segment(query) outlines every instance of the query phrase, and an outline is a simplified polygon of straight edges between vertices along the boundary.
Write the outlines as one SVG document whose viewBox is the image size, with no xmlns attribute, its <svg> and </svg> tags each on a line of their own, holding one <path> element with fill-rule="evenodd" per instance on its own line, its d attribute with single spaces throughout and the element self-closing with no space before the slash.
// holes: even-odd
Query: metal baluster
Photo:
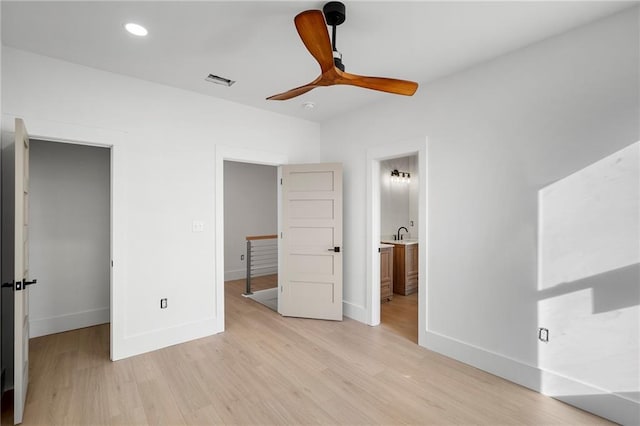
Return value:
<svg viewBox="0 0 640 426">
<path fill-rule="evenodd" d="M 244 295 L 249 295 L 253 294 L 251 290 L 251 260 L 252 244 L 252 240 L 247 240 L 246 253 L 246 287 Z"/>
</svg>

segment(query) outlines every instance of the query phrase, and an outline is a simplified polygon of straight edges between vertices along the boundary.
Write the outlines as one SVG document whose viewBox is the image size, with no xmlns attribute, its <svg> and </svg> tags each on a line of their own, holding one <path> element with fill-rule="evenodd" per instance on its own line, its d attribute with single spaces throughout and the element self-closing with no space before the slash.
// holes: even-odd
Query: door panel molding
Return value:
<svg viewBox="0 0 640 426">
<path fill-rule="evenodd" d="M 337 163 L 289 165 L 281 167 L 282 181 L 281 199 L 282 205 L 281 264 L 279 282 L 279 313 L 286 316 L 334 320 L 342 320 L 343 314 L 342 297 L 343 291 L 342 258 L 342 163 Z"/>
</svg>

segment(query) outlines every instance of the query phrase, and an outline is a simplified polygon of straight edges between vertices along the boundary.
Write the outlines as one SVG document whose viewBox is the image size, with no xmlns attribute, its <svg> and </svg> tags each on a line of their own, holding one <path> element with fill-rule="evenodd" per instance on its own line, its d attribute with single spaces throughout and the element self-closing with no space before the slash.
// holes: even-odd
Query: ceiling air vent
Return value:
<svg viewBox="0 0 640 426">
<path fill-rule="evenodd" d="M 229 87 L 235 83 L 236 81 L 221 77 L 213 74 L 209 74 L 205 79 L 207 81 L 217 84 L 223 85 Z"/>
</svg>

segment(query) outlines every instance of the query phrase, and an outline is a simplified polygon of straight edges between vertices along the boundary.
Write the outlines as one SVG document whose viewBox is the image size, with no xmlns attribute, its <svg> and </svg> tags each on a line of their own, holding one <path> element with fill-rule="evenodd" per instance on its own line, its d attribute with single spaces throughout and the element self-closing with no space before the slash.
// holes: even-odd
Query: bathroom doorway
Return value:
<svg viewBox="0 0 640 426">
<path fill-rule="evenodd" d="M 420 222 L 418 212 L 418 155 L 407 156 L 380 161 L 380 303 L 380 321 L 383 327 L 415 343 L 418 341 L 418 305 L 419 249 L 418 236 Z"/>
<path fill-rule="evenodd" d="M 416 138 L 384 146 L 372 148 L 367 151 L 367 176 L 368 182 L 367 205 L 368 209 L 367 226 L 367 307 L 369 325 L 379 325 L 404 338 L 424 346 L 427 327 L 427 261 L 428 257 L 427 242 L 427 138 Z"/>
</svg>

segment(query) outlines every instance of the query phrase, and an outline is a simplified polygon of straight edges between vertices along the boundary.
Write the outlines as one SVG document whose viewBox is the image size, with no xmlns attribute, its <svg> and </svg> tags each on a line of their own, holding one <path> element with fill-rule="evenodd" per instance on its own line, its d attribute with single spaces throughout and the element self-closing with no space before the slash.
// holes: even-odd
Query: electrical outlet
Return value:
<svg viewBox="0 0 640 426">
<path fill-rule="evenodd" d="M 166 309 L 167 307 L 167 298 L 162 298 L 160 301 L 160 308 L 162 309 Z"/>
<path fill-rule="evenodd" d="M 242 262 L 245 258 L 245 256 L 243 253 L 240 257 L 240 259 Z"/>
<path fill-rule="evenodd" d="M 543 342 L 547 343 L 549 340 L 549 330 L 545 328 L 539 328 L 538 333 L 538 339 Z"/>
</svg>

